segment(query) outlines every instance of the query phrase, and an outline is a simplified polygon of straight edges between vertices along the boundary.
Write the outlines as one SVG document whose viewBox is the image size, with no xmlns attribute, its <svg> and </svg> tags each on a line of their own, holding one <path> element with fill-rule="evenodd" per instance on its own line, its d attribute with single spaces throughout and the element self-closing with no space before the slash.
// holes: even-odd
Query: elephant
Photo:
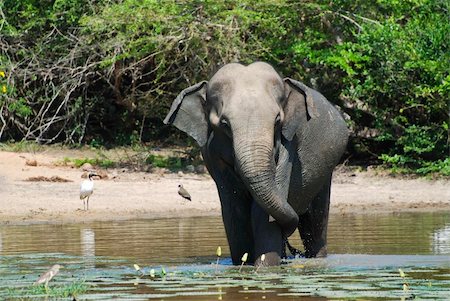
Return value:
<svg viewBox="0 0 450 301">
<path fill-rule="evenodd" d="M 289 78 L 282 78 L 269 63 L 255 62 L 248 65 L 233 63 L 224 65 L 207 81 L 203 81 L 185 89 L 177 96 L 164 120 L 164 124 L 172 124 L 192 137 L 199 144 L 206 167 L 216 184 L 221 204 L 222 217 L 233 264 L 240 264 L 242 255 L 248 253 L 248 263 L 259 265 L 279 265 L 284 256 L 286 239 L 298 228 L 303 243 L 305 257 L 321 257 L 327 255 L 327 231 L 332 171 L 347 148 L 348 131 L 345 121 L 339 112 L 323 95 L 299 81 Z M 260 260 L 263 253 L 265 261 Z"/>
</svg>

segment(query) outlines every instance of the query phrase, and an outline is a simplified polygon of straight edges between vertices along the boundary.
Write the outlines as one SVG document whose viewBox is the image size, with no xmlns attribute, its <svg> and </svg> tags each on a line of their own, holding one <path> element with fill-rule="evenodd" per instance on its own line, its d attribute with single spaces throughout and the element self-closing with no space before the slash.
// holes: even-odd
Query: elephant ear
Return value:
<svg viewBox="0 0 450 301">
<path fill-rule="evenodd" d="M 196 140 L 200 147 L 204 146 L 207 141 L 208 125 L 205 113 L 206 93 L 206 89 L 207 81 L 203 81 L 185 89 L 179 94 L 173 102 L 171 108 L 164 121 L 165 124 L 172 124 L 189 135 Z"/>
<path fill-rule="evenodd" d="M 312 89 L 300 82 L 289 78 L 284 78 L 285 88 L 285 95 L 284 112 L 285 116 L 282 131 L 283 135 L 287 140 L 291 141 L 302 122 L 308 121 L 312 118 L 317 118 L 319 115 L 315 105 L 312 93 Z"/>
</svg>

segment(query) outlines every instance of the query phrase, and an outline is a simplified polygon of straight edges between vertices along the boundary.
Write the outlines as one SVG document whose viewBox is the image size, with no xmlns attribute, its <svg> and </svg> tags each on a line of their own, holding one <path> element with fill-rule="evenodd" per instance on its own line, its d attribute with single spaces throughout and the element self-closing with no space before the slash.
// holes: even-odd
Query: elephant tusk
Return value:
<svg viewBox="0 0 450 301">
<path fill-rule="evenodd" d="M 269 217 L 269 222 L 275 222 L 276 221 L 275 218 L 273 218 L 270 214 Z"/>
</svg>

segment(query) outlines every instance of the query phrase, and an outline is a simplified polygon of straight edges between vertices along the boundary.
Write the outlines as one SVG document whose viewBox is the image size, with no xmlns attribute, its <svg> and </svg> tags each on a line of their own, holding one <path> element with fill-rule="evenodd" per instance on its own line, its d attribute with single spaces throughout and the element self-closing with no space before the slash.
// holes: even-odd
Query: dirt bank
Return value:
<svg viewBox="0 0 450 301">
<path fill-rule="evenodd" d="M 79 188 L 83 171 L 74 167 L 57 165 L 68 155 L 64 151 L 39 153 L 18 153 L 1 151 L 0 156 L 0 223 L 7 224 L 46 222 L 80 222 L 98 220 L 115 220 L 137 218 L 177 217 L 203 215 L 220 215 L 220 205 L 214 182 L 207 174 L 201 175 L 190 173 L 158 173 L 136 172 L 125 169 L 110 169 L 106 171 L 109 179 L 95 181 L 95 191 L 90 201 L 90 208 L 88 212 L 82 211 L 83 205 L 79 198 Z M 402 179 L 376 175 L 372 172 L 362 172 L 344 171 L 336 171 L 333 181 L 331 208 L 332 213 L 346 214 L 364 212 L 373 214 L 406 211 L 450 211 L 450 181 L 446 180 L 430 181 L 422 179 Z M 192 196 L 192 202 L 186 202 L 177 193 L 179 183 L 182 183 Z M 47 179 L 51 181 L 35 181 Z"/>
</svg>

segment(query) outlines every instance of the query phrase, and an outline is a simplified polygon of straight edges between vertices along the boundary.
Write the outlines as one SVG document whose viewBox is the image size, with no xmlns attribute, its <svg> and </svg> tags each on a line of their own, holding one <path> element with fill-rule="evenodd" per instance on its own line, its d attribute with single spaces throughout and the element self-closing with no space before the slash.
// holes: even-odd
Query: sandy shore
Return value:
<svg viewBox="0 0 450 301">
<path fill-rule="evenodd" d="M 180 217 L 208 215 L 220 215 L 220 203 L 214 182 L 207 174 L 201 175 L 190 173 L 150 173 L 129 171 L 125 169 L 107 169 L 108 179 L 95 181 L 95 190 L 90 202 L 90 211 L 82 211 L 83 205 L 79 198 L 79 188 L 83 171 L 74 167 L 57 165 L 67 156 L 63 152 L 51 153 L 18 153 L 1 151 L 0 156 L 0 224 L 83 222 L 98 220 L 116 220 L 138 218 Z M 450 211 L 450 181 L 446 180 L 431 181 L 422 179 L 404 179 L 385 176 L 378 176 L 373 172 L 358 172 L 344 171 L 340 170 L 335 173 L 333 181 L 331 207 L 332 214 L 368 213 L 373 214 L 409 211 Z M 58 182 L 26 181 L 31 177 L 55 177 L 56 175 L 71 182 Z M 179 183 L 182 183 L 192 196 L 192 202 L 186 202 L 177 193 Z M 26 160 L 36 160 L 37 166 L 28 166 Z"/>
</svg>

